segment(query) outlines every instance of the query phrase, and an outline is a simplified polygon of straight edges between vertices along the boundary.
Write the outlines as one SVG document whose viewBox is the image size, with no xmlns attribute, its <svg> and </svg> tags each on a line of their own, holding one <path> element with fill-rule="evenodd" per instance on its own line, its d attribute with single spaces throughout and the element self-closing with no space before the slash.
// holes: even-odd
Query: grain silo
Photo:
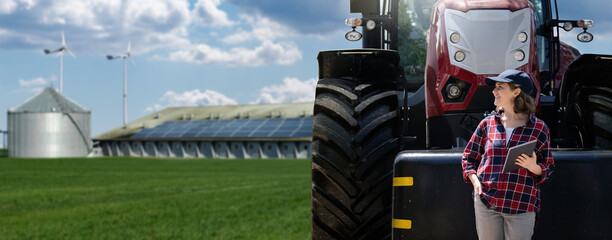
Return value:
<svg viewBox="0 0 612 240">
<path fill-rule="evenodd" d="M 8 110 L 8 144 L 9 157 L 32 158 L 73 157 L 85 156 L 90 152 L 91 146 L 90 135 L 91 115 L 91 111 L 83 107 L 59 93 L 51 88 L 46 88 L 40 93 L 18 106 Z"/>
</svg>

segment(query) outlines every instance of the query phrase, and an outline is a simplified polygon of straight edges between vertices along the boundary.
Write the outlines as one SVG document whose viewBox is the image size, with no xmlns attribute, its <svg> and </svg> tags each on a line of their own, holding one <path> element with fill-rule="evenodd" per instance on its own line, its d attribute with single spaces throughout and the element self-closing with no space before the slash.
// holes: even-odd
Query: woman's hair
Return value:
<svg viewBox="0 0 612 240">
<path fill-rule="evenodd" d="M 521 92 L 514 100 L 514 112 L 517 113 L 523 113 L 529 115 L 535 112 L 536 108 L 534 99 L 521 90 Z M 512 91 L 520 87 L 517 85 L 512 83 L 508 83 L 509 86 Z"/>
</svg>

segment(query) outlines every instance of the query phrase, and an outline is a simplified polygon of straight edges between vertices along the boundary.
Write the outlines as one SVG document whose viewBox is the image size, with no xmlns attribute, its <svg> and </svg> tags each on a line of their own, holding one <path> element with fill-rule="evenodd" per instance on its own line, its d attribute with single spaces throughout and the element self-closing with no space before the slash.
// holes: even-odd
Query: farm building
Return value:
<svg viewBox="0 0 612 240">
<path fill-rule="evenodd" d="M 312 123 L 313 103 L 292 103 L 287 104 L 245 105 L 188 107 L 170 107 L 149 115 L 107 132 L 93 138 L 94 144 L 99 146 L 103 155 L 108 156 L 176 157 L 181 158 L 309 158 L 312 133 Z"/>
<path fill-rule="evenodd" d="M 8 147 L 9 157 L 26 158 L 79 157 L 88 155 L 91 149 L 90 131 L 91 119 L 91 111 L 74 102 L 52 88 L 47 88 L 42 91 L 17 107 L 8 110 Z"/>
</svg>

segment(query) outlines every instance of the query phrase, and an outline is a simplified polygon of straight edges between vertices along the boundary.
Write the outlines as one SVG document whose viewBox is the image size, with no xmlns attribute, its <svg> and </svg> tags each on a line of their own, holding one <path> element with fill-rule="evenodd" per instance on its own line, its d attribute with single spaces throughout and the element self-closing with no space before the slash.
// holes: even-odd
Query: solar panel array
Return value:
<svg viewBox="0 0 612 240">
<path fill-rule="evenodd" d="M 251 119 L 213 120 L 177 121 L 169 121 L 152 128 L 142 130 L 130 137 L 133 138 L 170 138 L 174 139 L 179 138 L 303 138 L 312 136 L 312 117 L 306 117 L 302 118 L 273 118 Z"/>
</svg>

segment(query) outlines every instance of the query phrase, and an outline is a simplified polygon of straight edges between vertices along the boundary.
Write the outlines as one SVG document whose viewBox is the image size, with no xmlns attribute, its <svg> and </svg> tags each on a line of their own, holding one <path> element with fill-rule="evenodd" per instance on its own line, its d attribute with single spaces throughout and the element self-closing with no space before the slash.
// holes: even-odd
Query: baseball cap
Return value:
<svg viewBox="0 0 612 240">
<path fill-rule="evenodd" d="M 524 72 L 512 69 L 506 70 L 498 75 L 497 77 L 489 77 L 485 78 L 485 83 L 488 85 L 495 85 L 495 82 L 500 82 L 513 83 L 519 86 L 523 92 L 524 92 L 531 97 L 534 88 L 533 83 L 529 75 Z"/>
</svg>

